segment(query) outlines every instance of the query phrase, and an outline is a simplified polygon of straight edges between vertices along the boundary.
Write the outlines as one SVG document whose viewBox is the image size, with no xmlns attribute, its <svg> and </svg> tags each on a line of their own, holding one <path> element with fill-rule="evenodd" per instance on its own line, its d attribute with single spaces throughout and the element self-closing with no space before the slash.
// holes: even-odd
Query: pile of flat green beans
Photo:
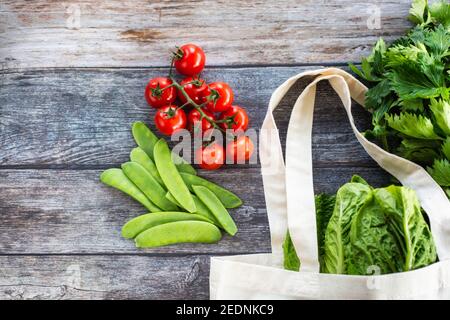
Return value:
<svg viewBox="0 0 450 320">
<path fill-rule="evenodd" d="M 122 229 L 122 237 L 129 239 L 134 239 L 136 246 L 142 248 L 155 247 L 179 243 L 216 243 L 221 239 L 222 235 L 221 229 L 232 236 L 236 234 L 237 227 L 227 209 L 242 205 L 241 199 L 226 189 L 196 175 L 196 170 L 188 163 L 176 154 L 172 153 L 164 139 L 158 139 L 150 129 L 142 122 L 135 122 L 132 127 L 132 134 L 138 146 L 130 152 L 130 161 L 122 164 L 121 169 L 117 168 L 106 169 L 99 178 L 105 184 L 115 188 L 127 194 L 143 205 L 150 212 L 132 219 L 125 224 Z"/>
</svg>

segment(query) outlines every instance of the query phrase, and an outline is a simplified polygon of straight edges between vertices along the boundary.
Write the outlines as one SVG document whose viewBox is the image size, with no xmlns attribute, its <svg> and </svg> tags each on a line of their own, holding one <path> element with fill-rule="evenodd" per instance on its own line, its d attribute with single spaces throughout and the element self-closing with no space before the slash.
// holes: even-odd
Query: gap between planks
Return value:
<svg viewBox="0 0 450 320">
<path fill-rule="evenodd" d="M 111 71 L 144 70 L 168 70 L 169 66 L 166 67 L 162 66 L 150 66 L 146 67 L 142 66 L 128 66 L 124 67 L 112 66 L 101 66 L 97 67 L 47 67 L 11 68 L 1 69 L 0 74 L 7 74 L 42 71 L 87 71 Z M 342 61 L 343 62 L 330 62 L 314 63 L 270 64 L 251 64 L 229 65 L 211 65 L 205 66 L 205 70 L 212 69 L 246 69 L 269 68 L 284 68 L 307 67 L 315 68 L 330 67 L 348 67 L 349 63 L 358 66 L 362 63 L 353 61 L 346 62 Z"/>
<path fill-rule="evenodd" d="M 20 253 L 11 252 L 13 253 L 0 253 L 0 257 L 7 257 L 11 256 L 20 257 L 54 257 L 52 256 L 61 257 L 84 257 L 82 256 L 91 257 L 97 257 L 95 256 L 104 257 L 102 256 L 134 257 L 138 256 L 143 257 L 162 257 L 171 258 L 169 257 L 177 258 L 181 257 L 202 256 L 210 257 L 219 256 L 223 257 L 233 255 L 239 255 L 258 254 L 271 253 L 266 251 L 254 252 L 250 253 L 246 251 L 240 252 L 216 252 L 172 252 L 155 252 L 117 253 L 106 252 L 86 253 L 81 252 L 79 253 Z"/>
<path fill-rule="evenodd" d="M 115 167 L 119 167 L 122 163 L 115 163 L 113 164 L 91 165 L 82 166 L 84 165 L 50 165 L 0 165 L 0 170 L 48 170 L 71 171 L 76 171 L 99 170 L 104 170 Z M 358 163 L 356 166 L 355 163 L 337 163 L 333 162 L 325 163 L 323 162 L 313 166 L 316 168 L 329 169 L 338 167 L 339 168 L 378 168 L 379 166 L 375 163 Z M 260 163 L 251 165 L 246 165 L 239 167 L 231 166 L 227 166 L 220 168 L 221 171 L 228 170 L 243 169 L 241 170 L 260 168 Z M 201 174 L 202 169 L 196 168 Z"/>
</svg>

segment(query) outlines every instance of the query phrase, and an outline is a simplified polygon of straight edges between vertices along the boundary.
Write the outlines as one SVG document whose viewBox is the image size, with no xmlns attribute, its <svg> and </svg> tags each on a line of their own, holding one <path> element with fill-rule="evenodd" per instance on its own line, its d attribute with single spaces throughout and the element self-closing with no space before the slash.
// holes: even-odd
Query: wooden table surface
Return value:
<svg viewBox="0 0 450 320">
<path fill-rule="evenodd" d="M 207 53 L 207 68 L 203 75 L 210 80 L 225 80 L 235 89 L 237 103 L 248 109 L 253 129 L 260 127 L 272 91 L 286 79 L 299 72 L 324 66 L 345 66 L 348 61 L 360 61 L 380 35 L 389 41 L 403 34 L 409 27 L 406 17 L 411 0 L 375 1 L 373 5 L 361 0 L 257 1 L 100 1 L 0 0 L 0 299 L 205 299 L 209 297 L 208 281 L 210 256 L 270 252 L 270 240 L 259 165 L 232 166 L 213 172 L 198 173 L 232 190 L 243 198 L 245 204 L 232 212 L 240 231 L 234 238 L 225 237 L 218 245 L 179 245 L 150 250 L 137 250 L 132 242 L 120 238 L 120 228 L 129 218 L 145 212 L 141 206 L 119 192 L 101 185 L 98 178 L 101 171 L 127 161 L 129 152 L 134 145 L 130 132 L 130 123 L 140 120 L 150 123 L 153 113 L 142 98 L 147 79 L 167 72 L 169 50 L 175 45 L 191 41 L 200 44 Z M 390 179 L 367 156 L 354 138 L 338 99 L 326 84 L 321 84 L 318 91 L 317 108 L 314 121 L 313 150 L 315 187 L 317 192 L 333 192 L 356 172 L 375 185 L 386 184 Z M 290 109 L 305 83 L 298 83 L 284 100 L 276 115 L 281 134 L 285 135 Z M 355 115 L 361 130 L 369 126 L 369 116 L 356 105 Z M 377 13 L 381 19 L 377 26 Z"/>
</svg>

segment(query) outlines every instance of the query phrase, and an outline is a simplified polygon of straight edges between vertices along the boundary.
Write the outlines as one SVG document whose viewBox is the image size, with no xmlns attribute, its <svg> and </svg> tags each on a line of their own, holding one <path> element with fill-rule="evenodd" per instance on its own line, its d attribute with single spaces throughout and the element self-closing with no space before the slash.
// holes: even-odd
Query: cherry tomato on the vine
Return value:
<svg viewBox="0 0 450 320">
<path fill-rule="evenodd" d="M 247 113 L 244 108 L 234 105 L 220 115 L 219 120 L 225 122 L 221 122 L 220 125 L 223 129 L 231 129 L 235 132 L 239 130 L 245 131 L 248 127 L 249 121 Z"/>
<path fill-rule="evenodd" d="M 155 115 L 154 120 L 156 126 L 160 132 L 166 135 L 171 135 L 178 130 L 186 128 L 186 124 L 187 120 L 185 112 L 181 109 L 177 108 L 177 106 L 172 105 L 168 105 L 164 107 L 159 109 L 158 109 Z"/>
<path fill-rule="evenodd" d="M 197 77 L 187 77 L 180 82 L 181 86 L 183 86 L 184 90 L 187 94 L 196 104 L 200 104 L 204 101 L 207 88 L 206 81 Z M 188 101 L 187 100 L 183 93 L 179 89 L 178 96 L 181 102 L 184 104 Z"/>
<path fill-rule="evenodd" d="M 204 51 L 200 47 L 193 44 L 185 44 L 178 48 L 178 50 L 174 53 L 175 57 L 174 61 L 174 65 L 177 71 L 181 74 L 188 76 L 194 76 L 200 74 L 204 68 L 206 59 Z"/>
<path fill-rule="evenodd" d="M 251 139 L 247 136 L 239 136 L 233 141 L 227 144 L 226 151 L 227 160 L 228 164 L 231 160 L 234 163 L 244 163 L 250 159 L 254 151 L 254 145 Z"/>
<path fill-rule="evenodd" d="M 193 109 L 189 112 L 188 117 L 188 129 L 194 132 L 195 133 L 200 130 L 200 127 L 203 133 L 207 131 L 208 130 L 213 128 L 213 126 L 206 118 L 202 118 L 201 114 L 197 109 Z M 213 120 L 216 120 L 214 115 L 207 110 L 203 109 L 202 110 L 205 114 L 207 116 Z M 200 126 L 200 121 L 201 121 L 201 125 Z"/>
<path fill-rule="evenodd" d="M 234 98 L 234 94 L 232 90 L 228 84 L 223 82 L 214 82 L 209 84 L 206 97 L 207 101 L 206 106 L 210 112 L 223 112 L 230 108 L 232 104 Z"/>
<path fill-rule="evenodd" d="M 145 96 L 147 103 L 151 106 L 155 108 L 159 108 L 165 106 L 174 102 L 177 96 L 177 92 L 175 87 L 168 87 L 172 84 L 172 80 L 166 77 L 158 77 L 150 80 L 147 85 L 145 89 Z"/>
<path fill-rule="evenodd" d="M 197 149 L 195 155 L 195 162 L 198 163 L 201 168 L 207 170 L 215 170 L 221 167 L 224 163 L 225 156 L 223 147 L 214 142 L 207 146 Z"/>
</svg>

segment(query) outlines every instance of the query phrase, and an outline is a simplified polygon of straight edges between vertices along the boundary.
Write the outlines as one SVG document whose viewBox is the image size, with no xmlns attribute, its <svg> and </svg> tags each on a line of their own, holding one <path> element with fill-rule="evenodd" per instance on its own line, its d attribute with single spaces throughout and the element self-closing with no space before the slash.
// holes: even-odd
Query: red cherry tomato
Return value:
<svg viewBox="0 0 450 320">
<path fill-rule="evenodd" d="M 177 95 L 176 88 L 174 87 L 165 88 L 172 84 L 172 82 L 169 78 L 163 77 L 158 77 L 150 80 L 147 85 L 145 89 L 145 96 L 147 103 L 151 106 L 155 108 L 159 108 L 173 103 L 176 99 Z"/>
<path fill-rule="evenodd" d="M 206 105 L 209 111 L 214 112 L 223 112 L 230 108 L 232 104 L 234 97 L 233 91 L 227 83 L 221 82 L 214 82 L 209 84 L 206 97 L 209 100 Z"/>
<path fill-rule="evenodd" d="M 178 130 L 186 128 L 186 123 L 187 121 L 185 112 L 181 109 L 179 109 L 173 105 L 169 105 L 162 108 L 158 109 L 155 115 L 154 120 L 156 126 L 160 132 L 166 135 L 171 135 Z"/>
<path fill-rule="evenodd" d="M 223 147 L 218 144 L 213 142 L 213 143 L 205 147 L 197 149 L 195 156 L 196 163 L 198 163 L 201 168 L 207 170 L 215 170 L 221 167 L 224 163 L 224 151 Z"/>
<path fill-rule="evenodd" d="M 201 73 L 205 65 L 206 58 L 204 52 L 200 47 L 193 44 L 185 44 L 180 47 L 175 54 L 175 58 L 174 65 L 177 71 L 181 74 L 188 76 L 193 76 L 197 75 Z"/>
<path fill-rule="evenodd" d="M 188 117 L 188 126 L 189 130 L 193 131 L 194 133 L 200 130 L 200 120 L 201 122 L 201 129 L 203 133 L 207 131 L 208 130 L 213 128 L 213 125 L 206 119 L 205 118 L 201 119 L 201 115 L 199 111 L 196 109 L 194 109 L 189 112 Z M 206 116 L 207 116 L 215 120 L 215 119 L 214 115 L 207 110 L 203 109 L 202 109 Z"/>
<path fill-rule="evenodd" d="M 226 153 L 227 151 L 227 162 L 233 161 L 233 163 L 244 163 L 250 159 L 254 151 L 254 145 L 251 139 L 247 136 L 240 136 L 234 141 L 227 144 Z"/>
<path fill-rule="evenodd" d="M 192 77 L 187 77 L 180 82 L 184 89 L 187 94 L 195 103 L 200 104 L 204 101 L 205 93 L 208 88 L 205 81 L 203 79 Z M 184 104 L 188 101 L 181 91 L 178 91 L 178 96 L 181 102 Z"/>
<path fill-rule="evenodd" d="M 219 120 L 226 121 L 219 124 L 224 129 L 231 129 L 235 132 L 239 130 L 245 131 L 248 127 L 249 121 L 247 113 L 242 107 L 238 106 L 232 106 L 220 115 Z"/>
</svg>

